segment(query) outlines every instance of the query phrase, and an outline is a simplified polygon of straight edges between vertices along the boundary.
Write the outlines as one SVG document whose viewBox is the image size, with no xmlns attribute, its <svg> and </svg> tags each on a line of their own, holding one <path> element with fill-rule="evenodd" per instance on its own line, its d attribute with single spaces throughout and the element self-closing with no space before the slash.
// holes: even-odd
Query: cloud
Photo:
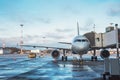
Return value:
<svg viewBox="0 0 120 80">
<path fill-rule="evenodd" d="M 23 43 L 26 44 L 34 44 L 32 45 L 39 44 L 43 44 L 44 42 L 45 45 L 50 44 L 52 44 L 56 42 L 57 44 L 58 40 L 61 41 L 59 40 L 66 38 L 64 36 L 57 33 L 46 33 L 45 36 L 39 35 L 24 35 L 23 39 Z M 21 39 L 20 37 L 3 37 L 5 38 L 0 38 L 0 46 L 2 46 L 3 42 L 6 46 L 7 47 L 19 47 L 19 46 Z"/>
<path fill-rule="evenodd" d="M 0 38 L 0 46 L 2 46 L 3 42 L 6 46 L 7 47 L 18 47 L 19 43 L 20 45 L 21 38 L 19 37 L 3 37 L 5 38 Z M 35 36 L 27 35 L 23 37 L 23 42 L 24 44 L 28 44 L 35 43 L 33 44 L 37 43 L 40 43 L 41 39 L 39 35 L 33 35 Z"/>
<path fill-rule="evenodd" d="M 40 37 L 39 35 L 33 35 L 35 36 L 30 35 L 26 35 L 25 37 L 26 39 L 30 39 Z"/>
<path fill-rule="evenodd" d="M 40 35 L 25 35 L 23 39 L 24 44 L 32 44 L 41 43 L 42 39 L 42 36 Z"/>
<path fill-rule="evenodd" d="M 26 35 L 24 38 L 24 44 L 28 44 L 31 45 L 29 44 L 33 45 L 37 45 L 50 46 L 57 46 L 58 44 L 57 43 L 62 39 L 64 39 L 64 36 L 60 35 L 56 33 L 46 33 L 45 36 L 37 35 L 32 35 L 34 36 L 30 35 Z"/>
<path fill-rule="evenodd" d="M 63 10 L 66 12 L 68 12 L 70 15 L 70 13 L 75 14 L 79 14 L 81 10 L 77 9 L 79 8 L 74 8 L 71 6 L 65 6 Z"/>
<path fill-rule="evenodd" d="M 85 22 L 85 27 L 92 27 L 90 26 L 94 24 L 94 23 L 93 19 L 90 18 L 86 20 L 88 21 Z"/>
<path fill-rule="evenodd" d="M 73 29 L 56 29 L 57 32 L 69 32 L 73 31 Z"/>
<path fill-rule="evenodd" d="M 0 45 L 1 47 L 4 43 L 6 47 L 16 47 L 17 45 L 18 43 L 19 45 L 19 38 L 17 37 L 12 37 L 8 38 L 0 38 Z"/>
<path fill-rule="evenodd" d="M 57 43 L 61 41 L 64 41 L 64 39 L 70 39 L 68 38 L 72 36 L 71 35 L 67 36 L 66 36 L 63 34 L 59 34 L 59 32 L 50 32 L 52 33 L 49 32 L 44 35 L 46 36 L 38 35 L 24 35 L 23 39 L 23 43 L 26 44 L 31 45 L 29 44 L 34 45 L 46 45 L 53 46 L 51 45 L 57 46 L 55 45 L 59 46 L 58 45 Z M 4 43 L 6 47 L 16 47 L 20 48 L 19 43 L 20 45 L 21 38 L 19 37 L 3 37 L 5 38 L 0 38 L 0 45 L 1 47 L 3 43 Z"/>
<path fill-rule="evenodd" d="M 0 31 L 6 31 L 8 29 L 2 28 L 0 28 Z"/>
<path fill-rule="evenodd" d="M 84 25 L 85 23 L 84 27 L 80 27 L 80 30 L 85 31 L 90 31 L 91 29 L 92 27 L 93 29 L 94 24 L 95 24 L 93 19 L 92 18 L 88 18 L 85 22 Z"/>
<path fill-rule="evenodd" d="M 120 16 L 120 3 L 116 3 L 116 4 L 109 5 L 109 8 L 107 14 L 110 16 Z"/>
<path fill-rule="evenodd" d="M 60 39 L 59 40 L 64 38 L 64 36 L 59 34 L 60 33 L 48 33 L 44 36 L 46 36 L 46 38 L 50 38 L 50 39 L 55 40 L 58 39 L 56 40 Z"/>
<path fill-rule="evenodd" d="M 37 20 L 43 23 L 49 24 L 51 21 L 49 18 L 37 18 Z"/>
<path fill-rule="evenodd" d="M 51 23 L 51 19 L 49 17 L 45 16 L 40 16 L 40 14 L 36 12 L 34 13 L 30 12 L 32 13 L 28 12 L 24 13 L 26 12 L 20 13 L 22 12 L 19 13 L 18 11 L 17 13 L 9 14 L 10 15 L 5 14 L 2 16 L 0 16 L 0 22 L 3 21 L 5 22 L 6 20 L 10 22 L 14 22 L 28 24 L 29 24 L 33 23 L 31 24 L 36 23 L 42 23 L 47 24 Z M 27 14 L 27 15 L 26 16 L 26 14 Z M 4 19 L 1 19 L 2 18 Z"/>
</svg>

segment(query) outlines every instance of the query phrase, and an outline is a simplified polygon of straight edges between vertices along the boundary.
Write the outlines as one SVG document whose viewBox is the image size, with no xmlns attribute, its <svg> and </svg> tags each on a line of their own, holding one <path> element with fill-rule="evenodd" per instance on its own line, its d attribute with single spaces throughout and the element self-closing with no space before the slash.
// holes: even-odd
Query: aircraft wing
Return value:
<svg viewBox="0 0 120 80">
<path fill-rule="evenodd" d="M 57 43 L 66 44 L 70 44 L 71 45 L 73 43 L 63 42 L 59 42 Z"/>
<path fill-rule="evenodd" d="M 54 46 L 49 46 L 37 45 L 26 45 L 23 44 L 19 46 L 27 47 L 40 48 L 45 48 L 49 49 L 50 48 L 57 49 L 70 50 L 70 47 L 60 47 L 62 46 L 58 47 Z"/>
</svg>

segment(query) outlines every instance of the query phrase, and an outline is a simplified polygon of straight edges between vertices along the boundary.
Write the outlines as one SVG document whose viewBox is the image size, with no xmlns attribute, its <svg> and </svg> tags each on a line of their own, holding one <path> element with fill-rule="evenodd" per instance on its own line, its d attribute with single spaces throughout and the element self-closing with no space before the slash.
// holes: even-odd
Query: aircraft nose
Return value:
<svg viewBox="0 0 120 80">
<path fill-rule="evenodd" d="M 84 50 L 85 48 L 85 46 L 83 45 L 81 46 L 77 46 L 80 50 Z"/>
<path fill-rule="evenodd" d="M 77 53 L 83 52 L 88 50 L 89 48 L 89 44 L 85 43 L 86 44 L 82 43 L 74 43 L 72 46 L 73 51 Z"/>
<path fill-rule="evenodd" d="M 89 44 L 88 46 L 88 44 L 84 44 L 76 46 L 82 51 L 88 49 Z"/>
</svg>

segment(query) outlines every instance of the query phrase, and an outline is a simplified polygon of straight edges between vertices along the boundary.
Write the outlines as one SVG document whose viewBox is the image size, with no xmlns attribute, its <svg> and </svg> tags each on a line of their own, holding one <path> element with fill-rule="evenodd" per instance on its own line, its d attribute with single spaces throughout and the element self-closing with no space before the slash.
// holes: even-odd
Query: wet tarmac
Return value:
<svg viewBox="0 0 120 80">
<path fill-rule="evenodd" d="M 12 55 L 5 57 L 7 56 L 1 56 L 0 54 L 0 80 L 101 80 L 102 75 L 101 75 L 103 72 L 103 61 L 91 62 L 93 61 L 84 61 L 83 65 L 74 64 L 73 61 L 68 59 L 70 61 L 64 62 L 66 61 L 60 61 L 54 62 L 54 60 L 50 57 L 52 56 L 39 57 L 32 59 L 28 58 L 26 55 L 18 56 L 20 55 L 14 56 L 16 55 Z"/>
</svg>

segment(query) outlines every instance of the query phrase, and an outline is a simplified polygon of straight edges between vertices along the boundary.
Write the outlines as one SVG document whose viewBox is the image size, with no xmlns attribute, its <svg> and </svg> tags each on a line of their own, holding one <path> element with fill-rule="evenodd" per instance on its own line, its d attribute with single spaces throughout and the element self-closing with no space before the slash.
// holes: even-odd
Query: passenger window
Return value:
<svg viewBox="0 0 120 80">
<path fill-rule="evenodd" d="M 82 42 L 83 42 L 87 41 L 83 39 Z"/>
</svg>

